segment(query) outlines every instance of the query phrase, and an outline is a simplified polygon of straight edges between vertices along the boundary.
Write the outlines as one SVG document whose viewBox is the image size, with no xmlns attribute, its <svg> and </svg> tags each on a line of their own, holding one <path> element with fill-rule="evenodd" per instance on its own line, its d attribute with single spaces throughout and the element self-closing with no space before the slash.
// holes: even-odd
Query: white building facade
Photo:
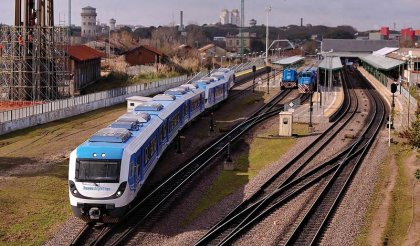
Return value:
<svg viewBox="0 0 420 246">
<path fill-rule="evenodd" d="M 220 16 L 220 21 L 222 25 L 228 24 L 230 23 L 229 20 L 229 11 L 226 9 L 225 9 L 221 11 Z"/>
<path fill-rule="evenodd" d="M 81 36 L 84 37 L 95 37 L 97 34 L 96 29 L 97 31 L 96 24 L 96 18 L 97 16 L 96 9 L 92 7 L 88 6 L 89 7 L 82 8 L 81 19 L 82 19 L 81 28 Z"/>
</svg>

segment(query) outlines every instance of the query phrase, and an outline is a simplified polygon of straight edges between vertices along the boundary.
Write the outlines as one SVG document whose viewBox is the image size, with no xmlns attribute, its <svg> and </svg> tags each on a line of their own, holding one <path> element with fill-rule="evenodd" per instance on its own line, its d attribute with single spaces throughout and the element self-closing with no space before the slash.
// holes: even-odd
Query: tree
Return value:
<svg viewBox="0 0 420 246">
<path fill-rule="evenodd" d="M 409 131 L 409 140 L 411 145 L 415 147 L 420 148 L 420 114 L 418 114 L 415 122 L 412 123 L 412 126 L 410 130 Z"/>
<path fill-rule="evenodd" d="M 335 39 L 354 39 L 354 34 L 353 34 L 349 32 L 344 30 L 337 29 L 332 31 L 331 31 L 327 33 L 324 37 L 324 38 Z"/>
<path fill-rule="evenodd" d="M 252 52 L 256 52 L 257 50 L 257 52 L 265 50 L 265 46 L 263 42 L 262 41 L 258 39 L 253 39 L 255 40 L 251 40 L 250 48 Z"/>
<path fill-rule="evenodd" d="M 133 33 L 132 29 L 130 27 L 126 26 L 123 27 L 119 29 L 121 30 L 118 31 L 122 32 L 126 31 L 125 32 Z"/>
<path fill-rule="evenodd" d="M 318 47 L 318 43 L 316 41 L 312 40 L 310 40 L 306 41 L 303 45 L 303 49 L 305 52 L 306 53 L 312 54 L 316 54 L 316 51 Z"/>
<path fill-rule="evenodd" d="M 154 29 L 150 28 L 144 27 L 146 28 L 141 27 L 143 28 L 139 28 L 135 29 L 134 34 L 133 32 L 134 37 L 139 38 L 146 39 L 150 39 L 152 36 L 152 30 Z"/>
</svg>

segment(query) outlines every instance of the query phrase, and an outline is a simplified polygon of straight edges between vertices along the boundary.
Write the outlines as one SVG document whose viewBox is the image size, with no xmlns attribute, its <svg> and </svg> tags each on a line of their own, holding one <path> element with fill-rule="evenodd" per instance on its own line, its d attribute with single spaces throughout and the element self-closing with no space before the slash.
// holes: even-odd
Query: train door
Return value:
<svg viewBox="0 0 420 246">
<path fill-rule="evenodd" d="M 130 189 L 131 192 L 135 192 L 137 187 L 137 159 L 136 154 L 133 154 L 130 159 L 129 166 L 128 182 Z"/>
</svg>

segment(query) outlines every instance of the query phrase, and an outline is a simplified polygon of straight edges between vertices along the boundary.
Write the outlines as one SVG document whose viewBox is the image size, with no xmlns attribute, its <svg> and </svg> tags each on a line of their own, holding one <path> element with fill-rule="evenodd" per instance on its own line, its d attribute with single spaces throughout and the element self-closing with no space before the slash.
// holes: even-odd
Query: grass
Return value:
<svg viewBox="0 0 420 246">
<path fill-rule="evenodd" d="M 373 220 L 376 211 L 379 207 L 382 201 L 383 197 L 381 190 L 385 188 L 388 182 L 388 178 L 391 174 L 390 161 L 391 163 L 390 156 L 392 154 L 388 154 L 383 162 L 380 167 L 379 172 L 378 178 L 376 183 L 372 194 L 372 198 L 364 219 L 364 223 L 360 233 L 359 234 L 356 239 L 355 242 L 356 245 L 369 245 L 369 237 L 372 223 L 370 222 Z"/>
<path fill-rule="evenodd" d="M 72 117 L 33 127 L 21 130 L 0 136 L 0 171 L 10 169 L 11 167 L 25 163 L 28 163 L 29 159 L 41 159 L 38 157 L 43 157 L 52 155 L 65 154 L 76 147 L 85 140 L 91 134 L 103 127 L 126 111 L 125 110 L 125 103 L 97 110 Z"/>
<path fill-rule="evenodd" d="M 35 175 L 19 177 L 14 177 L 3 179 L 0 183 L 0 218 L 0 245 L 40 245 L 46 241 L 71 214 L 68 198 L 67 187 L 67 171 L 68 167 L 66 162 L 57 166 L 49 172 Z"/>
<path fill-rule="evenodd" d="M 403 241 L 407 234 L 410 223 L 412 219 L 412 207 L 411 198 L 409 190 L 409 178 L 406 172 L 405 167 L 405 161 L 408 157 L 410 150 L 401 146 L 398 146 L 397 149 L 393 149 L 393 153 L 396 157 L 397 167 L 398 165 L 398 171 L 396 183 L 395 187 L 392 193 L 392 197 L 390 210 L 388 219 L 383 238 L 383 245 L 401 245 Z"/>
<path fill-rule="evenodd" d="M 263 131 L 258 137 L 253 139 L 249 145 L 245 143 L 241 143 L 242 153 L 233 157 L 235 164 L 235 171 L 229 171 L 223 170 L 212 185 L 203 195 L 192 212 L 183 222 L 184 225 L 187 225 L 208 209 L 216 204 L 234 192 L 254 177 L 263 169 L 270 164 L 276 161 L 292 147 L 296 143 L 296 139 L 290 138 L 271 138 L 269 137 L 278 133 L 277 125 Z M 299 124 L 294 124 L 294 132 L 299 135 L 306 134 L 307 126 Z"/>
<path fill-rule="evenodd" d="M 117 88 L 125 87 L 138 84 L 146 83 L 172 77 L 179 76 L 179 73 L 173 72 L 166 74 L 160 74 L 162 73 L 156 74 L 157 73 L 149 74 L 143 74 L 133 77 L 131 77 L 124 73 L 112 72 L 106 76 L 101 78 L 94 83 L 89 85 L 81 90 L 81 94 L 87 94 L 92 93 L 109 90 Z"/>
<path fill-rule="evenodd" d="M 366 214 L 364 220 L 365 221 L 361 231 L 356 240 L 356 245 L 370 245 L 369 238 L 372 224 L 371 222 L 375 215 L 376 211 L 382 202 L 383 196 L 380 191 L 387 186 L 387 183 L 391 174 L 391 169 L 390 164 L 391 160 L 391 156 L 395 156 L 398 169 L 397 178 L 394 189 L 392 192 L 391 202 L 385 230 L 381 238 L 383 245 L 401 245 L 407 233 L 410 222 L 412 218 L 411 209 L 411 197 L 409 191 L 409 178 L 407 175 L 404 164 L 409 154 L 409 150 L 404 145 L 395 145 L 390 148 L 390 151 L 380 169 L 379 175 L 373 192 L 373 196 Z"/>
</svg>

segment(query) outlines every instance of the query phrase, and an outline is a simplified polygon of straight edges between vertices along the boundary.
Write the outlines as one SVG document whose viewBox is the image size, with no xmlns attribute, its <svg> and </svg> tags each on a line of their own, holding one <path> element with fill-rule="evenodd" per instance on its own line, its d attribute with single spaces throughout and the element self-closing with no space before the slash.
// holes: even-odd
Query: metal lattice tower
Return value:
<svg viewBox="0 0 420 246">
<path fill-rule="evenodd" d="M 24 0 L 22 5 L 22 0 L 15 0 L 15 26 L 8 27 L 4 26 L 0 28 L 0 101 L 47 101 L 54 100 L 66 97 L 70 95 L 70 78 L 68 70 L 68 61 L 67 48 L 69 41 L 68 32 L 67 28 L 59 27 L 54 27 L 53 0 L 37 0 L 37 5 L 34 0 Z"/>
<path fill-rule="evenodd" d="M 241 17 L 240 24 L 241 22 L 240 29 L 240 52 L 242 56 L 244 53 L 244 22 L 245 24 L 244 17 L 244 11 L 245 9 L 244 0 L 241 0 Z"/>
</svg>

